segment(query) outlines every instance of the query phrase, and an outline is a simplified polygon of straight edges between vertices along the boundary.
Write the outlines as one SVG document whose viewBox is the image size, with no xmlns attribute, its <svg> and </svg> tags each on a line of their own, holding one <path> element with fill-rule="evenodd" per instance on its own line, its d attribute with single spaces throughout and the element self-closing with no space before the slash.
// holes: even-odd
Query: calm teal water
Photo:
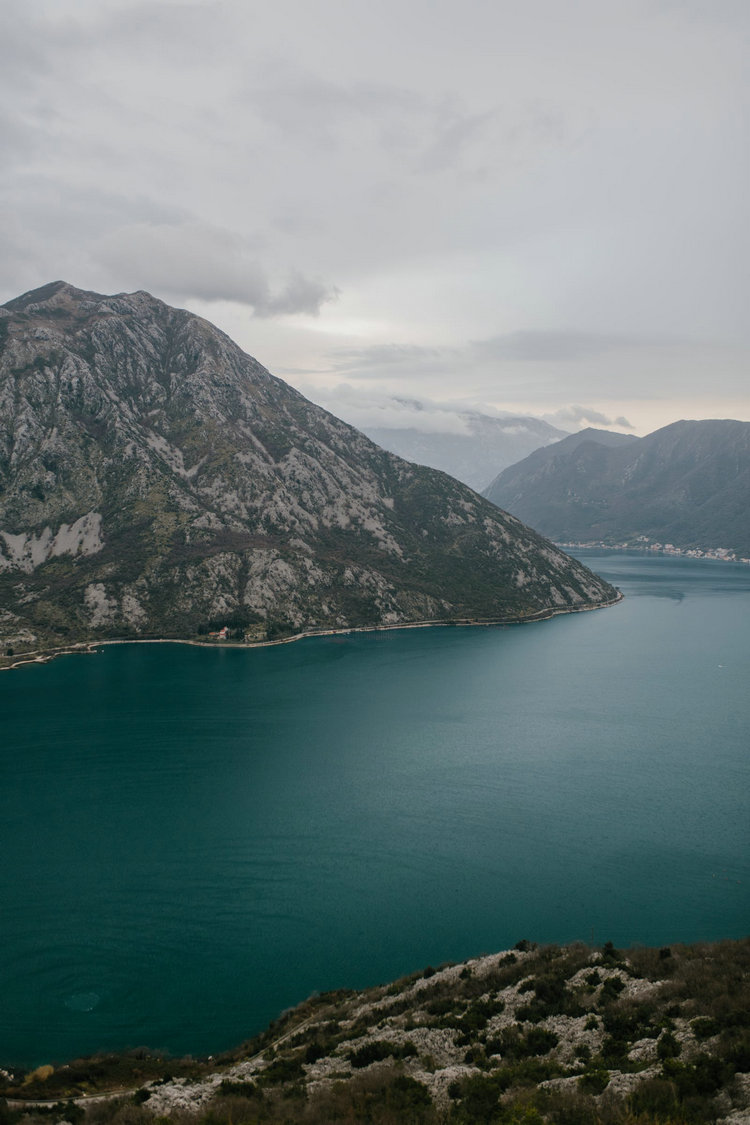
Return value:
<svg viewBox="0 0 750 1125">
<path fill-rule="evenodd" d="M 427 965 L 506 947 L 520 938 L 655 943 L 739 936 L 750 931 L 748 789 L 750 730 L 750 567 L 590 552 L 585 560 L 629 595 L 621 606 L 524 627 L 416 630 L 320 639 L 247 652 L 166 645 L 119 646 L 1 675 L 0 830 L 0 1061 L 35 1064 L 104 1048 L 147 1045 L 176 1053 L 217 1051 L 235 1044 L 314 990 L 376 983 Z"/>
</svg>

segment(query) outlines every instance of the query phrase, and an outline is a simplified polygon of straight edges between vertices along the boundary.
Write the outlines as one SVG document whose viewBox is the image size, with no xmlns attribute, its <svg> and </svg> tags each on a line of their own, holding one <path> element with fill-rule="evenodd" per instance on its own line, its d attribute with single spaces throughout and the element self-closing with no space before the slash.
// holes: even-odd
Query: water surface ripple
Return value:
<svg viewBox="0 0 750 1125">
<path fill-rule="evenodd" d="M 505 947 L 521 938 L 656 943 L 740 936 L 750 929 L 747 796 L 750 723 L 750 567 L 645 556 L 581 554 L 591 567 L 622 587 L 628 598 L 615 608 L 523 627 L 413 630 L 317 639 L 253 652 L 150 645 L 109 646 L 100 655 L 71 657 L 1 675 L 0 1061 L 35 1064 L 104 1049 L 144 1045 L 175 1052 L 208 1053 L 234 1045 L 314 990 L 376 983 L 426 965 Z"/>
</svg>

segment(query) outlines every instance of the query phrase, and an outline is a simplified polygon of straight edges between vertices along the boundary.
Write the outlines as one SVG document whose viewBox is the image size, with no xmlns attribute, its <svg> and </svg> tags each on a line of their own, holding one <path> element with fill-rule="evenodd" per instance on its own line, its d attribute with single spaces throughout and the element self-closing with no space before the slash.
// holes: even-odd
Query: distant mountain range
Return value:
<svg viewBox="0 0 750 1125">
<path fill-rule="evenodd" d="M 638 546 L 658 543 L 686 550 L 707 551 L 722 549 L 742 557 L 750 557 L 750 423 L 733 420 L 678 421 L 641 438 L 592 429 L 582 431 L 536 452 L 499 474 L 483 495 L 558 542 L 600 542 Z"/>
<path fill-rule="evenodd" d="M 453 416 L 463 427 L 464 432 L 426 432 L 416 427 L 403 428 L 362 425 L 363 432 L 382 447 L 408 460 L 442 470 L 479 491 L 487 486 L 500 470 L 516 462 L 538 448 L 560 440 L 567 433 L 540 419 L 528 416 L 494 416 L 478 411 L 459 411 Z M 420 403 L 412 403 L 414 410 L 418 412 Z"/>
<path fill-rule="evenodd" d="M 306 630 L 451 619 L 521 619 L 607 603 L 617 596 L 612 587 L 450 476 L 400 460 L 311 402 L 271 374 L 210 323 L 142 292 L 107 297 L 55 282 L 0 307 L 0 642 L 13 648 L 111 636 L 197 636 L 229 626 L 235 635 L 266 639 Z"/>
</svg>

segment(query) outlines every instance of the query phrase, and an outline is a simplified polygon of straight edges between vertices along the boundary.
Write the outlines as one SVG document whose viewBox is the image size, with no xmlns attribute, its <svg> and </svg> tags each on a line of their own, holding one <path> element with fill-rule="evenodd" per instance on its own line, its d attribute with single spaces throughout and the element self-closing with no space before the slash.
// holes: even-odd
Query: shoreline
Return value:
<svg viewBox="0 0 750 1125">
<path fill-rule="evenodd" d="M 19 653 L 12 663 L 0 666 L 0 672 L 9 671 L 32 664 L 45 664 L 58 657 L 68 655 L 91 655 L 104 646 L 131 644 L 179 644 L 216 649 L 231 649 L 249 650 L 293 643 L 307 638 L 345 635 L 356 633 L 439 627 L 476 627 L 483 628 L 530 624 L 548 620 L 558 616 L 610 608 L 624 600 L 624 596 L 619 590 L 616 598 L 588 605 L 560 607 L 549 607 L 524 616 L 481 620 L 472 619 L 425 620 L 392 624 L 351 626 L 327 629 L 311 629 L 279 639 L 247 642 L 243 641 L 214 642 L 181 637 L 116 638 L 77 642 L 57 648 L 33 650 L 27 653 Z"/>
<path fill-rule="evenodd" d="M 671 557 L 687 558 L 693 561 L 707 561 L 726 562 L 750 566 L 750 558 L 743 557 L 728 549 L 720 548 L 701 549 L 681 548 L 668 544 L 643 544 L 639 545 L 625 544 L 606 544 L 600 541 L 578 542 L 570 542 L 554 541 L 556 547 L 568 551 L 577 549 L 634 553 L 650 556 L 657 555 Z"/>
</svg>

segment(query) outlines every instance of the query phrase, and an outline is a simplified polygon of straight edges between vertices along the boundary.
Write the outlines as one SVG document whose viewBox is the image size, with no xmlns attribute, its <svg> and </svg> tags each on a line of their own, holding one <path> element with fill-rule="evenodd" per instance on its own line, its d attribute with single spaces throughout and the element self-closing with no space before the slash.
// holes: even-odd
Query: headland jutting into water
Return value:
<svg viewBox="0 0 750 1125">
<path fill-rule="evenodd" d="M 483 620 L 479 619 L 453 619 L 405 622 L 398 624 L 360 625 L 334 629 L 329 628 L 309 629 L 278 638 L 259 640 L 247 634 L 243 640 L 230 640 L 217 633 L 215 639 L 191 637 L 128 637 L 81 641 L 61 646 L 0 655 L 0 671 L 9 670 L 36 663 L 45 663 L 59 656 L 96 653 L 103 646 L 125 644 L 181 644 L 213 648 L 226 645 L 243 650 L 276 646 L 310 638 L 373 632 L 440 627 L 503 627 L 536 623 L 566 614 L 586 612 L 610 607 L 622 601 L 625 596 L 617 590 L 617 596 L 597 603 L 570 607 L 548 607 L 530 614 Z"/>
</svg>

